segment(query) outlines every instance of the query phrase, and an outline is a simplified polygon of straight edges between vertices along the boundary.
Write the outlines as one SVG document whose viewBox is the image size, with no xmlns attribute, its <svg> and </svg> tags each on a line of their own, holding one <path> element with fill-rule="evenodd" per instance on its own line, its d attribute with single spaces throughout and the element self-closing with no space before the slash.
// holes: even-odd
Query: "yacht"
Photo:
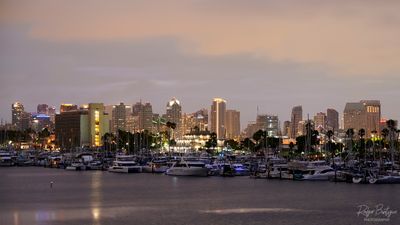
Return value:
<svg viewBox="0 0 400 225">
<path fill-rule="evenodd" d="M 149 162 L 144 166 L 143 167 L 143 172 L 150 173 L 165 173 L 169 167 L 166 160 L 152 160 L 154 161 Z"/>
<path fill-rule="evenodd" d="M 75 171 L 81 171 L 86 170 L 86 166 L 82 161 L 74 160 L 76 161 L 72 161 L 70 165 L 65 168 L 66 170 Z"/>
<path fill-rule="evenodd" d="M 142 172 L 142 166 L 138 165 L 134 160 L 133 156 L 127 155 L 117 155 L 115 160 L 112 165 L 108 169 L 109 172 L 124 173 L 138 173 Z"/>
<path fill-rule="evenodd" d="M 335 176 L 335 170 L 331 168 L 333 167 L 327 166 L 320 166 L 309 170 L 309 173 L 303 174 L 303 180 L 318 181 L 327 181 L 331 179 Z"/>
<path fill-rule="evenodd" d="M 250 175 L 250 173 L 249 169 L 242 164 L 240 163 L 234 163 L 236 164 L 232 164 L 232 166 L 234 170 L 234 175 L 237 176 L 246 176 Z"/>
<path fill-rule="evenodd" d="M 208 168 L 206 168 L 204 162 L 196 161 L 183 161 L 175 162 L 174 163 L 171 168 L 169 168 L 166 172 L 167 175 L 178 176 L 208 176 Z"/>
<path fill-rule="evenodd" d="M 0 166 L 14 166 L 14 162 L 13 162 L 11 154 L 7 152 L 3 151 L 1 151 L 0 154 Z"/>
<path fill-rule="evenodd" d="M 293 179 L 293 175 L 292 171 L 289 170 L 288 164 L 274 164 L 269 172 L 269 178 L 289 179 Z M 268 173 L 267 171 L 266 173 Z"/>
</svg>

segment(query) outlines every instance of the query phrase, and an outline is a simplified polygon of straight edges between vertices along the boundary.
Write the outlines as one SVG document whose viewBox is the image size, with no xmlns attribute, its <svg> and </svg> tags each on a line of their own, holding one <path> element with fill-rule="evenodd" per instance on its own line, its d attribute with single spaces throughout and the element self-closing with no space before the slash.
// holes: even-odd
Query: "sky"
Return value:
<svg viewBox="0 0 400 225">
<path fill-rule="evenodd" d="M 173 97 L 179 99 L 185 112 L 190 113 L 202 108 L 209 108 L 214 97 L 227 99 L 227 108 L 241 111 L 242 128 L 250 121 L 254 121 L 257 113 L 278 115 L 281 121 L 289 120 L 292 106 L 303 105 L 304 118 L 333 107 L 342 113 L 346 102 L 356 102 L 363 99 L 376 99 L 382 102 L 382 117 L 400 119 L 400 28 L 400 1 L 348 0 L 344 1 L 296 0 L 273 1 L 269 0 L 210 0 L 130 1 L 82 0 L 78 1 L 58 0 L 0 0 L 0 119 L 11 121 L 11 104 L 16 101 L 22 102 L 28 112 L 34 112 L 38 103 L 45 103 L 59 107 L 60 103 L 84 104 L 91 102 L 103 102 L 107 104 L 151 102 L 156 113 L 164 113 L 168 101 Z"/>
</svg>

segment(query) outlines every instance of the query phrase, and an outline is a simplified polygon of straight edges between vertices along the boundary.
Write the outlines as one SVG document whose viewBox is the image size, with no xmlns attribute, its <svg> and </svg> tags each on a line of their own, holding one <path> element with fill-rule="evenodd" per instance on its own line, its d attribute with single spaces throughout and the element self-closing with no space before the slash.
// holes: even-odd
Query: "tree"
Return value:
<svg viewBox="0 0 400 225">
<path fill-rule="evenodd" d="M 359 140 L 360 138 L 359 142 L 358 151 L 359 151 L 359 155 L 363 155 L 364 157 L 364 162 L 366 162 L 366 150 L 365 141 L 364 137 L 366 132 L 365 133 L 365 129 L 361 128 L 358 132 Z"/>
<path fill-rule="evenodd" d="M 233 139 L 228 139 L 230 140 L 226 140 L 224 144 L 226 145 L 224 146 L 228 146 L 233 149 L 236 150 L 240 149 L 239 142 L 238 142 Z"/>
<path fill-rule="evenodd" d="M 249 138 L 245 138 L 241 143 L 243 147 L 247 149 L 249 151 L 253 152 L 255 149 L 255 143 Z"/>
<path fill-rule="evenodd" d="M 346 135 L 350 143 L 351 144 L 347 144 L 349 145 L 347 146 L 350 152 L 352 152 L 353 148 L 353 142 L 354 130 L 353 128 L 349 128 L 348 130 L 347 128 Z"/>
<path fill-rule="evenodd" d="M 211 149 L 212 147 L 212 149 L 216 148 L 218 143 L 217 140 L 217 135 L 214 131 L 213 133 L 211 133 L 210 137 L 206 143 L 205 142 L 205 147 L 209 149 Z"/>
</svg>

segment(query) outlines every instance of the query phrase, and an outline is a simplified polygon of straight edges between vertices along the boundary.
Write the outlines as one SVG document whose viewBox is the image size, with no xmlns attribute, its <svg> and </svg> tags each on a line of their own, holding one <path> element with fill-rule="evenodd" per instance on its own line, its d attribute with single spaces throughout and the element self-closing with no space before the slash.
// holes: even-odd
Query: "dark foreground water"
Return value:
<svg viewBox="0 0 400 225">
<path fill-rule="evenodd" d="M 197 178 L 185 177 L 172 177 L 164 175 L 146 174 L 115 174 L 98 171 L 90 171 L 80 172 L 32 167 L 28 168 L 0 168 L 0 225 L 68 224 L 79 225 L 93 224 L 97 225 L 120 224 L 158 224 L 162 225 L 177 224 L 222 224 L 226 225 L 243 224 L 247 225 L 256 224 L 322 224 L 326 225 L 351 224 L 400 224 L 400 185 L 364 185 L 324 182 L 304 182 L 252 179 L 245 177 L 224 178 L 220 177 Z M 367 216 L 367 212 L 367 208 L 375 211 Z M 50 181 L 55 182 L 50 189 Z"/>
</svg>

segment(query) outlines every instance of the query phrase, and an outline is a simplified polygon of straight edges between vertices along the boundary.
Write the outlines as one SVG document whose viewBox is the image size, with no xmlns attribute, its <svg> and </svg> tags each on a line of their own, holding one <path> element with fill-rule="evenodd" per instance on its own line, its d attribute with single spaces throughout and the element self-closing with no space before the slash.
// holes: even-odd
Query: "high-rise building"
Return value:
<svg viewBox="0 0 400 225">
<path fill-rule="evenodd" d="M 132 116 L 137 119 L 133 119 L 138 121 L 136 126 L 135 124 L 135 129 L 140 130 L 147 130 L 150 132 L 154 131 L 153 130 L 153 117 L 152 104 L 148 103 L 143 104 L 142 102 L 138 102 L 132 106 Z"/>
<path fill-rule="evenodd" d="M 43 114 L 48 115 L 48 112 L 49 108 L 47 104 L 38 104 L 37 109 L 37 113 L 39 114 Z"/>
<path fill-rule="evenodd" d="M 366 126 L 366 110 L 363 104 L 358 102 L 355 103 L 346 103 L 346 104 L 343 115 L 344 117 L 344 130 L 347 130 L 351 128 L 355 130 L 355 132 L 359 132 L 357 131 L 363 128 L 364 130 Z"/>
<path fill-rule="evenodd" d="M 363 100 L 359 101 L 364 105 L 366 113 L 365 124 L 366 137 L 371 137 L 371 133 L 376 131 L 379 135 L 380 131 L 380 125 L 379 125 L 381 118 L 381 105 L 379 100 Z"/>
<path fill-rule="evenodd" d="M 61 104 L 60 109 L 60 113 L 71 111 L 78 110 L 78 106 L 73 104 Z"/>
<path fill-rule="evenodd" d="M 292 122 L 288 121 L 284 121 L 283 126 L 283 131 L 282 135 L 285 136 L 290 136 L 290 129 L 291 125 L 289 124 Z"/>
<path fill-rule="evenodd" d="M 240 112 L 235 110 L 226 110 L 225 120 L 226 128 L 226 138 L 229 139 L 239 139 L 240 133 Z"/>
<path fill-rule="evenodd" d="M 317 113 L 314 117 L 314 119 L 315 129 L 319 131 L 320 132 L 325 132 L 326 130 L 327 121 L 327 117 L 325 113 L 321 112 Z"/>
<path fill-rule="evenodd" d="M 225 123 L 226 103 L 225 99 L 219 98 L 214 98 L 211 107 L 211 119 L 210 117 L 211 123 L 211 132 L 215 132 L 217 134 L 217 138 L 220 139 L 224 139 L 226 130 Z"/>
<path fill-rule="evenodd" d="M 338 132 L 339 130 L 339 114 L 335 109 L 329 108 L 327 110 L 327 121 L 326 125 L 327 130 L 331 130 L 335 132 Z"/>
<path fill-rule="evenodd" d="M 174 97 L 168 102 L 166 106 L 166 110 L 165 119 L 170 122 L 176 124 L 176 128 L 174 132 L 174 137 L 176 137 L 178 138 L 182 136 L 183 135 L 181 119 L 182 119 L 182 107 L 180 101 L 178 100 Z"/>
<path fill-rule="evenodd" d="M 127 131 L 127 121 L 128 119 L 131 115 L 131 106 L 125 105 L 123 104 L 125 103 L 121 103 L 118 105 L 113 106 L 112 115 L 112 127 L 111 131 L 114 133 L 115 133 L 119 130 Z"/>
<path fill-rule="evenodd" d="M 50 107 L 48 109 L 48 115 L 50 118 L 51 123 L 52 123 L 54 126 L 55 122 L 56 109 L 54 106 Z"/>
<path fill-rule="evenodd" d="M 207 111 L 206 107 L 195 112 L 194 115 L 196 121 L 196 125 L 199 129 L 200 131 L 204 131 L 208 130 L 208 109 Z"/>
<path fill-rule="evenodd" d="M 297 137 L 299 134 L 299 122 L 303 120 L 302 113 L 302 106 L 296 106 L 292 108 L 291 119 L 291 132 L 290 137 L 293 138 Z"/>
<path fill-rule="evenodd" d="M 25 113 L 23 104 L 19 102 L 14 102 L 16 103 L 13 103 L 11 107 L 12 107 L 12 125 L 16 128 L 14 129 L 20 130 L 24 130 L 23 127 L 24 124 L 22 122 L 24 116 L 25 118 Z"/>
<path fill-rule="evenodd" d="M 109 128 L 109 122 L 108 124 L 109 119 L 107 114 L 105 112 L 104 104 L 102 103 L 89 103 L 88 112 L 89 128 L 90 145 L 94 147 L 97 147 L 102 145 L 102 141 L 101 139 L 105 133 L 108 133 L 110 129 Z"/>
<path fill-rule="evenodd" d="M 262 130 L 267 131 L 268 136 L 277 136 L 279 132 L 279 121 L 278 116 L 277 116 L 265 114 L 261 115 L 257 115 L 256 121 L 257 129 L 258 130 Z"/>
</svg>

